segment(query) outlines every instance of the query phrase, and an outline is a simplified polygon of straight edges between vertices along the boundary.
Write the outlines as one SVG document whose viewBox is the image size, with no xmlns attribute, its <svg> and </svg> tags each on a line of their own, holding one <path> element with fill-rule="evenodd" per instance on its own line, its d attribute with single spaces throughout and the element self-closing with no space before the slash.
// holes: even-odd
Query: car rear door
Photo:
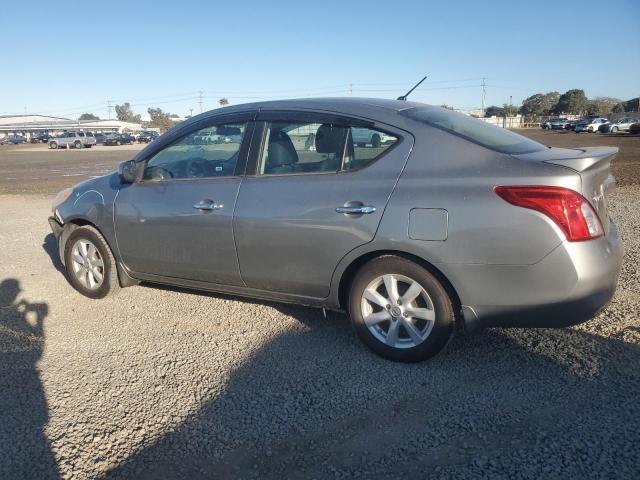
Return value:
<svg viewBox="0 0 640 480">
<path fill-rule="evenodd" d="M 190 280 L 225 285 L 242 285 L 236 254 L 232 228 L 232 217 L 254 125 L 251 121 L 254 113 L 225 115 L 222 119 L 198 124 L 179 138 L 151 154 L 144 162 L 143 170 L 138 181 L 121 189 L 116 199 L 114 219 L 119 252 L 125 265 L 143 278 L 154 279 L 158 277 Z M 193 141 L 203 129 L 233 128 L 240 134 L 236 143 L 201 145 Z"/>
<path fill-rule="evenodd" d="M 389 126 L 326 114 L 314 113 L 262 111 L 259 116 L 247 173 L 242 183 L 234 216 L 234 231 L 242 278 L 248 287 L 273 292 L 282 292 L 317 298 L 328 297 L 332 274 L 341 258 L 355 248 L 373 239 L 394 186 L 404 167 L 413 143 L 412 135 Z M 353 147 L 350 127 L 373 129 L 391 134 L 395 142 L 379 147 Z M 334 131 L 339 138 L 345 130 L 349 132 L 342 143 L 327 141 Z"/>
</svg>

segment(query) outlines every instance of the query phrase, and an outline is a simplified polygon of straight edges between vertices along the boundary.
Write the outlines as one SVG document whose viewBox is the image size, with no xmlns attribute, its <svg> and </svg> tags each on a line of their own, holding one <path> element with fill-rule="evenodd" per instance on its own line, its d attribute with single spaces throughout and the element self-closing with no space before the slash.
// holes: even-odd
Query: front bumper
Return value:
<svg viewBox="0 0 640 480">
<path fill-rule="evenodd" d="M 607 236 L 584 242 L 564 242 L 537 264 L 529 265 L 455 265 L 450 278 L 456 287 L 464 307 L 466 321 L 468 311 L 470 319 L 485 327 L 565 327 L 581 323 L 592 318 L 609 303 L 615 292 L 622 261 L 623 250 L 618 237 L 617 227 L 612 221 Z"/>
</svg>

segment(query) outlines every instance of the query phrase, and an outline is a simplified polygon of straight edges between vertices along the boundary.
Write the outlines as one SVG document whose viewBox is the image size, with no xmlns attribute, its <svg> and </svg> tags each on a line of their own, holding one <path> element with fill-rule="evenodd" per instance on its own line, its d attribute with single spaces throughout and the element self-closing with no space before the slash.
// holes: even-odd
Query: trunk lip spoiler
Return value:
<svg viewBox="0 0 640 480">
<path fill-rule="evenodd" d="M 579 149 L 580 153 L 576 155 L 563 156 L 560 158 L 553 158 L 553 148 L 545 151 L 549 158 L 538 158 L 543 163 L 555 165 L 569 168 L 577 172 L 584 172 L 594 167 L 599 167 L 606 163 L 608 166 L 619 150 L 617 147 L 584 147 Z"/>
</svg>

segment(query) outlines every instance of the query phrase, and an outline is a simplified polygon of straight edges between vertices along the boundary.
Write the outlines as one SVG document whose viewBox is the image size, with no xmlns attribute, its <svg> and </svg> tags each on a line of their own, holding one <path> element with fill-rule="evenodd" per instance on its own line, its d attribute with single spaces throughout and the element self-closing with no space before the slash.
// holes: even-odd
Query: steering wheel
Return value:
<svg viewBox="0 0 640 480">
<path fill-rule="evenodd" d="M 208 162 L 203 159 L 190 159 L 186 164 L 184 169 L 185 177 L 188 178 L 201 178 L 205 177 L 210 176 L 210 172 L 208 172 Z"/>
<path fill-rule="evenodd" d="M 145 173 L 145 177 L 151 180 L 165 180 L 173 178 L 173 174 L 168 170 L 162 167 L 158 166 L 153 166 L 146 169 Z"/>
</svg>

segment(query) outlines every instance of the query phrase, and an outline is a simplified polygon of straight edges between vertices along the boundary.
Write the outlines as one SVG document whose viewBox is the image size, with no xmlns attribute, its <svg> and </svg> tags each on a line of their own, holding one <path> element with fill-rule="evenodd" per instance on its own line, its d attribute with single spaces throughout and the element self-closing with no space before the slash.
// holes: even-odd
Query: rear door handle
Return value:
<svg viewBox="0 0 640 480">
<path fill-rule="evenodd" d="M 356 205 L 352 206 L 342 206 L 336 207 L 335 212 L 343 214 L 355 214 L 359 215 L 364 214 L 371 214 L 376 211 L 376 207 L 369 205 Z"/>
<path fill-rule="evenodd" d="M 223 208 L 223 204 L 218 204 L 213 201 L 209 200 L 203 200 L 193 205 L 193 208 L 198 210 L 207 211 L 218 210 Z"/>
</svg>

